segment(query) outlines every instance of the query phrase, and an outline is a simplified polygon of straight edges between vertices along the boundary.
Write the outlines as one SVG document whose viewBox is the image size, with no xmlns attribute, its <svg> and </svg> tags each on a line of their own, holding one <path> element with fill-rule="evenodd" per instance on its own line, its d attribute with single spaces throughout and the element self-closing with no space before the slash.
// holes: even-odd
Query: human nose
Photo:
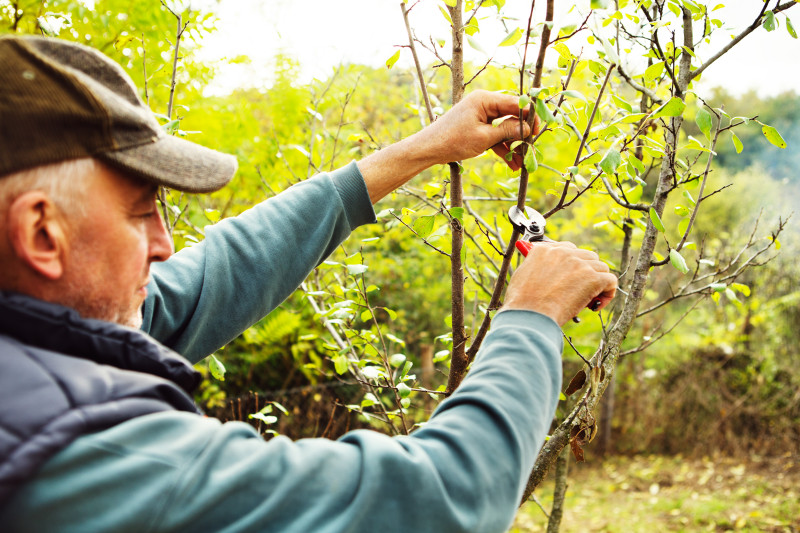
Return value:
<svg viewBox="0 0 800 533">
<path fill-rule="evenodd" d="M 149 245 L 149 260 L 152 262 L 166 261 L 174 252 L 174 243 L 159 212 L 157 217 L 152 217 L 152 224 L 148 231 Z"/>
</svg>

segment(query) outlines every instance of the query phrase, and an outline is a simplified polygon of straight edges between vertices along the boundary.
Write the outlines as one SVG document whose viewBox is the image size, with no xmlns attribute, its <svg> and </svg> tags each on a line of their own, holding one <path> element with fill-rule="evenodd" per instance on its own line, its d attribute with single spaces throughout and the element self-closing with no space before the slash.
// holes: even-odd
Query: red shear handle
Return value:
<svg viewBox="0 0 800 533">
<path fill-rule="evenodd" d="M 519 252 L 526 258 L 533 245 L 532 243 L 525 241 L 517 240 L 515 245 Z"/>
<path fill-rule="evenodd" d="M 515 244 L 518 251 L 526 258 L 533 246 L 533 243 L 527 241 L 517 240 Z M 602 304 L 602 301 L 598 299 L 593 299 L 587 307 L 588 308 L 593 311 L 597 311 Z M 578 321 L 577 317 L 572 320 Z"/>
</svg>

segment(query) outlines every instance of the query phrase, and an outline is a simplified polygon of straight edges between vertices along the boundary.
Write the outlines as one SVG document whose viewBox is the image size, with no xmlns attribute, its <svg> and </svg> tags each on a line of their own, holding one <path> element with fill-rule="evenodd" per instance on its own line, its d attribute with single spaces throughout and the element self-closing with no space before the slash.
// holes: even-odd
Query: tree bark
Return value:
<svg viewBox="0 0 800 533">
<path fill-rule="evenodd" d="M 652 264 L 652 260 L 659 232 L 654 226 L 652 221 L 648 220 L 629 291 L 619 317 L 607 334 L 606 340 L 597 351 L 589 362 L 593 365 L 602 365 L 605 371 L 605 376 L 599 383 L 596 389 L 587 391 L 569 416 L 559 425 L 540 451 L 529 479 L 522 501 L 526 501 L 535 488 L 538 487 L 564 447 L 568 444 L 571 429 L 577 423 L 590 417 L 614 376 L 621 346 L 635 321 L 638 307 L 643 297 Z M 662 159 L 654 199 L 651 205 L 658 215 L 662 215 L 674 181 L 675 157 L 679 131 L 683 120 L 682 115 L 670 119 L 665 131 L 665 154 Z M 674 89 L 675 94 L 684 94 L 691 80 L 691 57 L 685 52 L 681 57 L 678 84 Z M 683 7 L 683 42 L 686 47 L 693 51 L 693 37 L 691 13 Z"/>
<path fill-rule="evenodd" d="M 553 503 L 548 522 L 547 533 L 558 533 L 563 514 L 565 497 L 568 486 L 569 450 L 565 448 L 559 456 L 556 462 L 555 481 Z"/>
<path fill-rule="evenodd" d="M 465 346 L 467 341 L 464 325 L 464 271 L 462 262 L 463 228 L 458 219 L 451 218 L 451 302 L 452 332 L 453 349 L 451 359 L 451 365 L 446 392 L 448 396 L 456 389 L 463 379 L 468 365 Z M 464 32 L 463 23 L 463 0 L 457 0 L 455 7 L 448 8 L 451 16 L 452 24 L 452 59 L 451 64 L 453 105 L 457 104 L 464 96 L 463 41 Z M 463 207 L 463 188 L 460 162 L 449 163 L 450 171 L 450 207 Z"/>
</svg>

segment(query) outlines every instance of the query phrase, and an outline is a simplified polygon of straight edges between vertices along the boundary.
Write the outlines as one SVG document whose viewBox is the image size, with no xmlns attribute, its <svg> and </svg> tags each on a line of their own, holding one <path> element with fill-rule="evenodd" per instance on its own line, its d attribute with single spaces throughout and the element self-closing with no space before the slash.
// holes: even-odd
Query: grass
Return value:
<svg viewBox="0 0 800 533">
<path fill-rule="evenodd" d="M 643 456 L 630 458 L 618 457 L 579 464 L 571 462 L 569 484 L 560 532 L 656 533 L 665 532 L 733 531 L 750 532 L 800 532 L 800 457 L 788 455 L 780 458 L 751 457 L 745 460 L 725 458 L 686 459 L 681 457 Z M 529 502 L 522 507 L 511 531 L 519 533 L 546 531 L 547 517 L 537 503 Z M 552 483 L 548 480 L 535 494 L 538 501 L 548 512 L 552 504 Z"/>
</svg>

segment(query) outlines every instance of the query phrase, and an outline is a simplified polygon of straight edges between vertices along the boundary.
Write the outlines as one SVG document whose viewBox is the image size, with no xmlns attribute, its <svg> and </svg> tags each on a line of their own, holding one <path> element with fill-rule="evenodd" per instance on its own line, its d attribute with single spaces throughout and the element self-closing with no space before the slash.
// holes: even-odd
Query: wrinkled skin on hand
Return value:
<svg viewBox="0 0 800 533">
<path fill-rule="evenodd" d="M 520 121 L 513 118 L 504 121 L 497 126 L 491 126 L 494 120 L 505 116 L 519 117 L 518 96 L 496 92 L 478 90 L 471 93 L 449 111 L 420 133 L 431 137 L 430 146 L 437 154 L 437 163 L 442 164 L 471 158 L 479 155 L 490 148 L 504 160 L 512 170 L 518 170 L 522 164 L 521 151 L 517 150 L 510 161 L 504 157 L 510 152 L 510 144 L 515 140 L 520 139 Z M 531 132 L 527 123 L 523 123 L 523 135 L 528 136 Z M 538 117 L 533 128 L 538 131 Z M 523 117 L 527 117 L 527 108 L 523 112 Z"/>
<path fill-rule="evenodd" d="M 513 275 L 509 284 L 503 309 L 522 309 L 536 311 L 551 317 L 562 326 L 596 298 L 601 304 L 592 310 L 598 311 L 606 306 L 614 297 L 617 286 L 617 278 L 595 252 L 578 248 L 571 242 L 551 242 L 549 243 L 535 243 L 527 257 Z"/>
</svg>

